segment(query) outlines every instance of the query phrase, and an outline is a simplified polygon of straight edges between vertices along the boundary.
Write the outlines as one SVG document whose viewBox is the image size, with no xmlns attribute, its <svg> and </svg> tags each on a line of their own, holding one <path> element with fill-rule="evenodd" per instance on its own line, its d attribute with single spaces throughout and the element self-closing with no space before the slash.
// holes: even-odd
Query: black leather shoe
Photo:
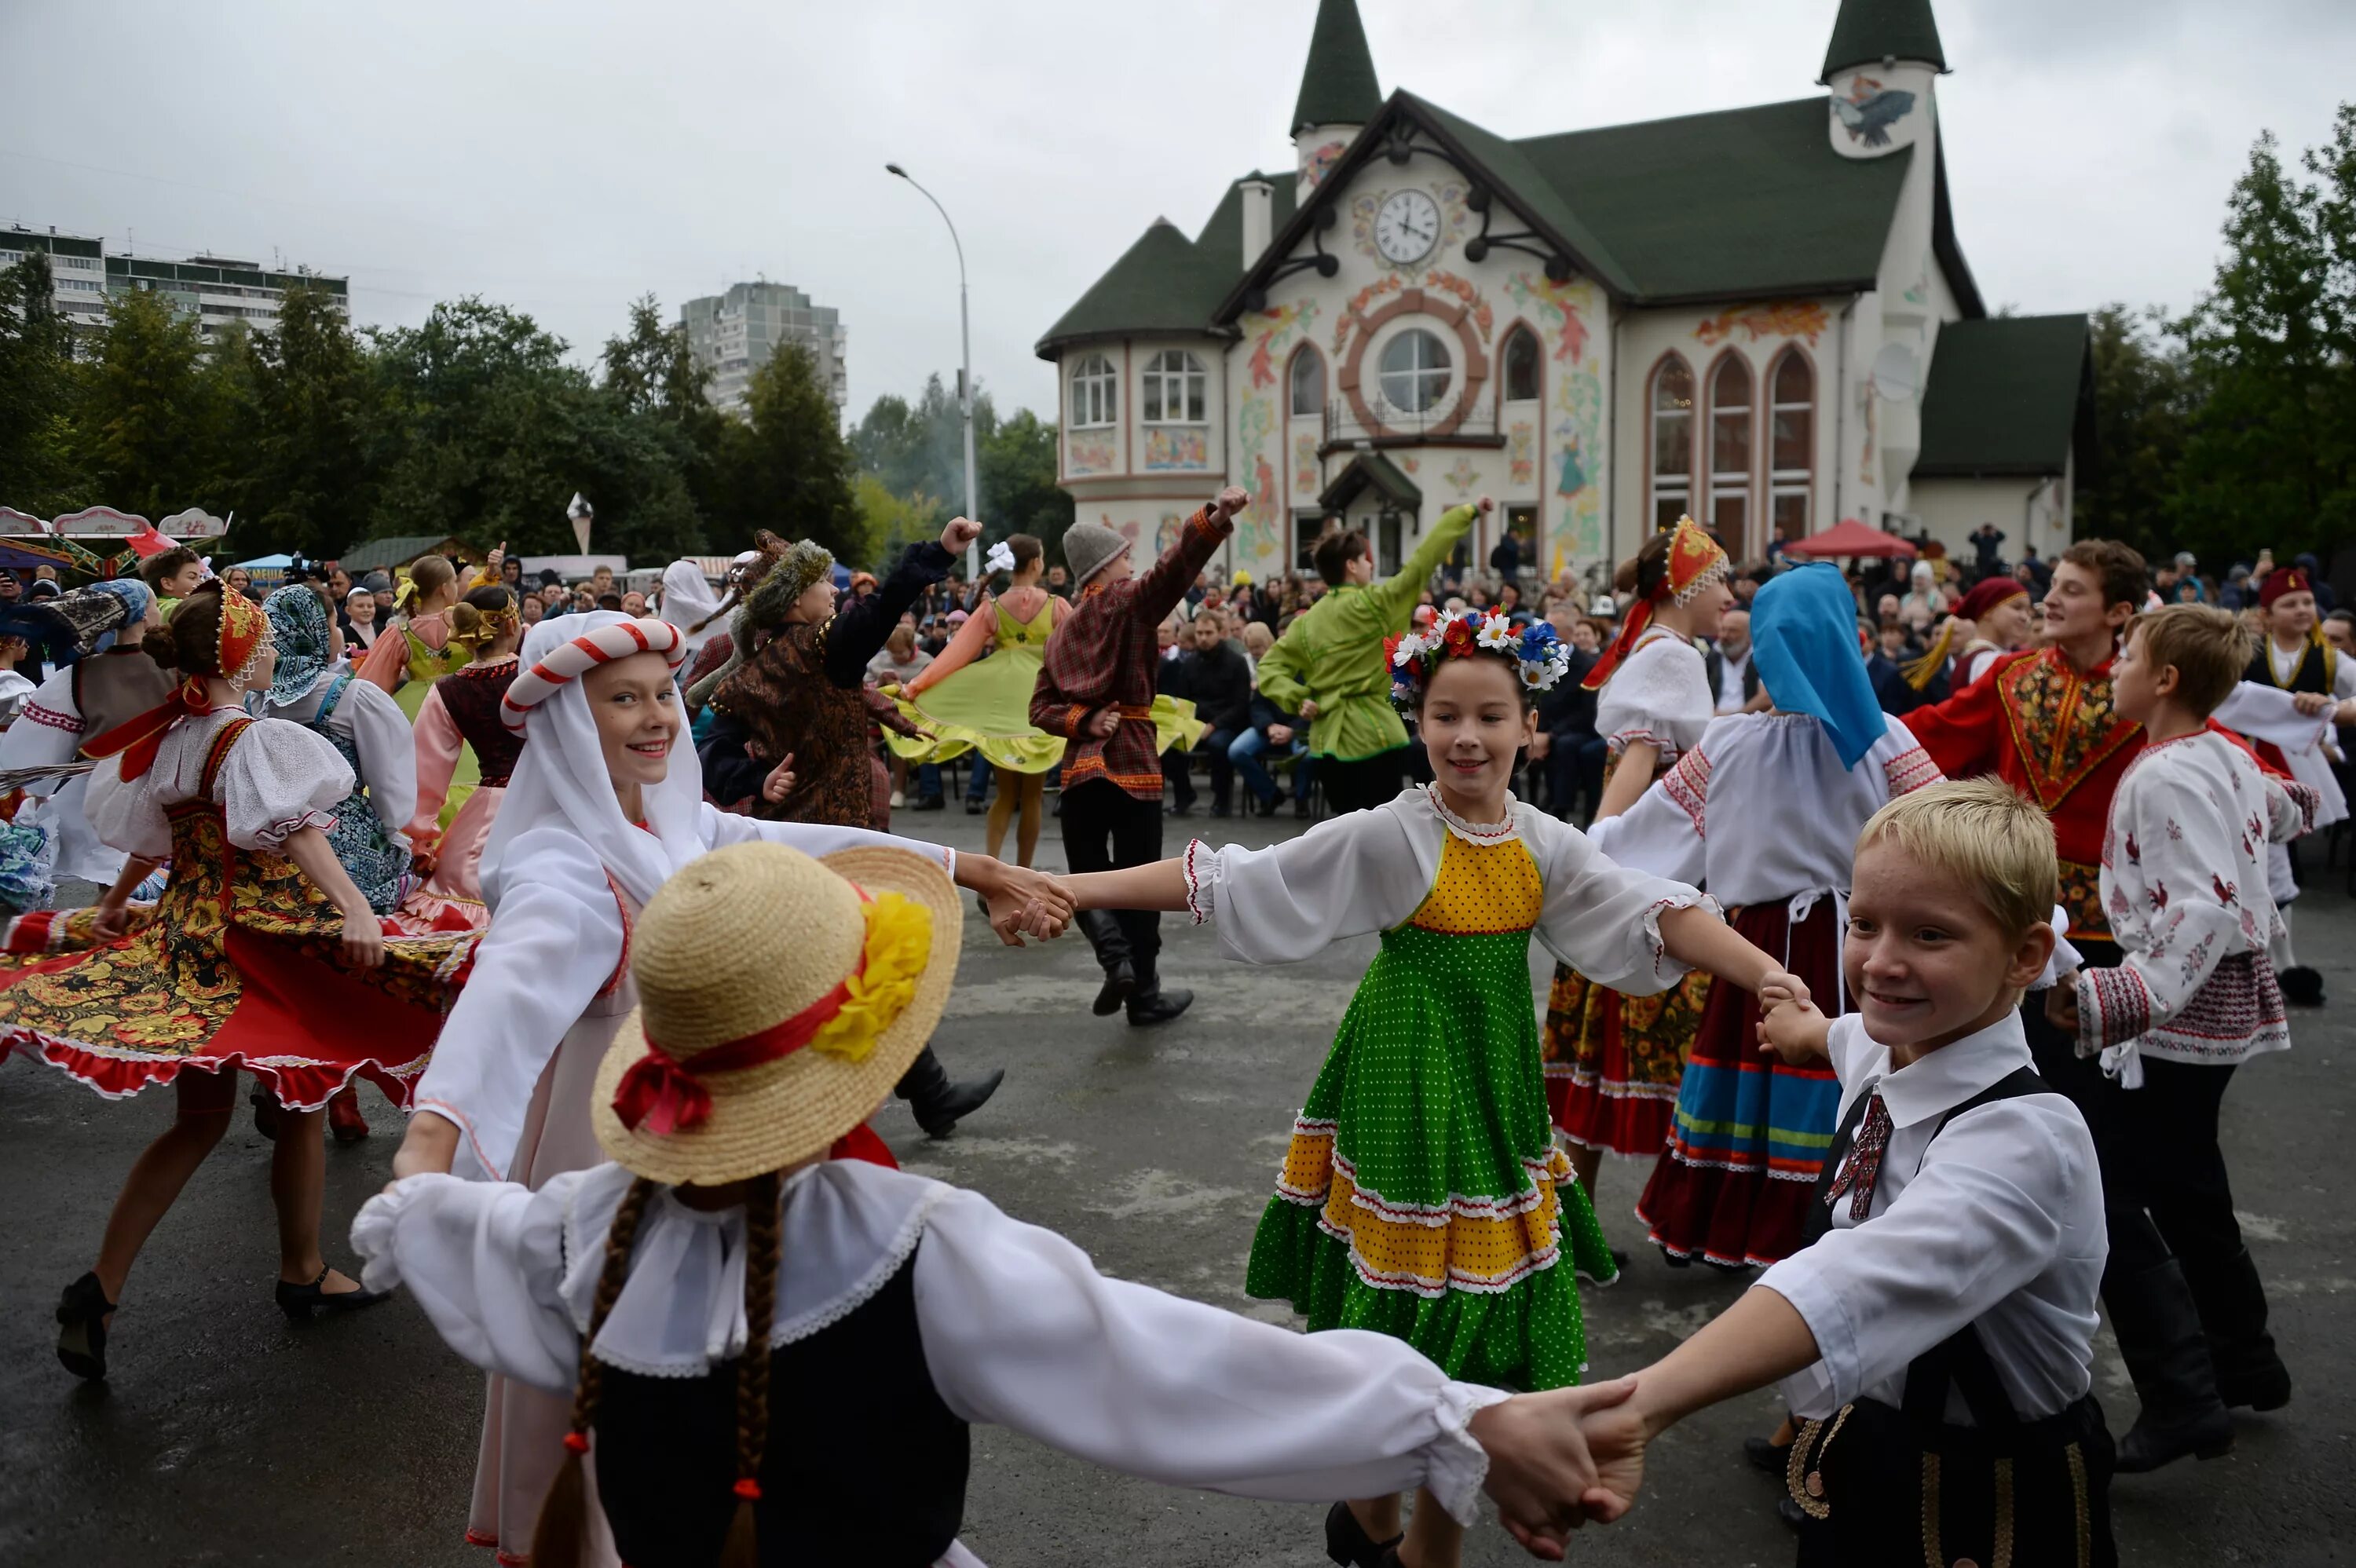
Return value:
<svg viewBox="0 0 2356 1568">
<path fill-rule="evenodd" d="M 276 1100 L 267 1090 L 256 1086 L 249 1094 L 249 1104 L 252 1107 L 254 1130 L 268 1140 L 274 1142 L 278 1135 L 280 1108 Z"/>
<path fill-rule="evenodd" d="M 1776 1445 L 1767 1438 L 1754 1435 L 1744 1438 L 1743 1447 L 1746 1457 L 1755 1467 L 1770 1475 L 1781 1477 L 1787 1474 L 1790 1445 Z"/>
<path fill-rule="evenodd" d="M 920 798 L 908 803 L 905 809 L 914 812 L 926 812 L 945 810 L 946 803 L 942 797 Z"/>
<path fill-rule="evenodd" d="M 981 815 L 985 808 L 984 802 L 968 796 L 965 802 L 965 810 L 967 815 Z"/>
<path fill-rule="evenodd" d="M 907 1101 L 915 1118 L 929 1138 L 947 1138 L 960 1120 L 987 1103 L 1004 1078 L 1004 1069 L 994 1069 L 980 1078 L 960 1083 L 951 1079 L 931 1047 L 927 1044 L 894 1090 L 896 1095 Z"/>
<path fill-rule="evenodd" d="M 56 1350 L 61 1364 L 77 1376 L 91 1381 L 102 1381 L 106 1375 L 107 1316 L 117 1308 L 107 1297 L 94 1273 L 87 1273 L 63 1290 L 55 1315 L 60 1328 Z"/>
<path fill-rule="evenodd" d="M 1182 804 L 1173 804 L 1167 807 L 1167 815 L 1173 817 L 1183 817 L 1190 815 L 1192 810 L 1192 802 Z"/>
<path fill-rule="evenodd" d="M 1123 958 L 1106 969 L 1104 984 L 1092 1003 L 1091 1011 L 1097 1017 L 1108 1017 L 1120 1010 L 1130 999 L 1135 989 L 1135 977 L 1132 966 Z"/>
<path fill-rule="evenodd" d="M 2103 1300 L 2142 1405 L 2136 1422 L 2116 1445 L 2115 1470 L 2119 1475 L 2147 1473 L 2190 1454 L 2205 1460 L 2230 1453 L 2234 1440 L 2231 1417 L 2221 1400 L 2202 1325 L 2179 1261 L 2172 1259 L 2106 1286 Z"/>
<path fill-rule="evenodd" d="M 1343 1568 L 1381 1568 L 1387 1553 L 1397 1548 L 1404 1534 L 1378 1542 L 1368 1535 L 1346 1502 L 1336 1502 L 1330 1508 L 1325 1522 L 1326 1553 L 1330 1560 Z"/>
<path fill-rule="evenodd" d="M 1780 1520 L 1794 1531 L 1804 1530 L 1808 1522 L 1808 1515 L 1788 1493 L 1778 1499 L 1776 1510 Z"/>
<path fill-rule="evenodd" d="M 1158 987 L 1150 993 L 1133 996 L 1126 1003 L 1128 1023 L 1135 1027 L 1145 1027 L 1163 1023 L 1177 1018 L 1191 1006 L 1194 995 L 1190 989 Z"/>
<path fill-rule="evenodd" d="M 350 1292 L 328 1293 L 323 1287 L 330 1269 L 323 1268 L 318 1277 L 307 1285 L 294 1285 L 282 1280 L 275 1285 L 274 1300 L 290 1322 L 307 1322 L 315 1312 L 340 1313 L 361 1309 L 389 1299 L 391 1293 L 358 1288 Z"/>
<path fill-rule="evenodd" d="M 1233 815 L 1229 805 L 1222 803 L 1215 803 L 1210 809 L 1210 816 L 1214 818 L 1228 818 Z"/>
<path fill-rule="evenodd" d="M 2279 989 L 2286 1001 L 2294 1006 L 2309 1008 L 2321 1006 L 2324 1000 L 2322 978 L 2319 971 L 2305 965 L 2295 965 L 2282 970 L 2278 976 Z"/>
</svg>

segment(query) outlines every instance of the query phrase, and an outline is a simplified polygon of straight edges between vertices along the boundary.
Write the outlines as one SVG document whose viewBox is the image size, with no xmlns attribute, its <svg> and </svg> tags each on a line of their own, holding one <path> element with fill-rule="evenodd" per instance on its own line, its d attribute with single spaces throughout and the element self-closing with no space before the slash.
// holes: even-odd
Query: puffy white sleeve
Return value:
<svg viewBox="0 0 2356 1568">
<path fill-rule="evenodd" d="M 950 876 L 955 877 L 956 852 L 950 848 L 925 841 L 854 827 L 768 821 L 718 810 L 707 802 L 701 805 L 702 839 L 712 849 L 755 840 L 782 844 L 816 858 L 848 848 L 879 848 L 917 853 L 937 860 Z"/>
<path fill-rule="evenodd" d="M 1312 957 L 1342 938 L 1394 927 L 1413 914 L 1430 891 L 1438 863 L 1440 825 L 1386 805 L 1330 817 L 1294 839 L 1258 848 L 1235 845 L 1215 848 L 1191 840 L 1181 858 L 1188 889 L 1189 908 L 1196 921 L 1215 920 L 1225 956 L 1258 964 L 1291 963 Z"/>
<path fill-rule="evenodd" d="M 355 785 L 352 772 L 329 741 L 301 725 L 283 719 L 258 719 L 231 745 L 219 770 L 214 788 L 224 809 L 229 840 L 240 849 L 275 850 L 294 832 L 305 827 L 325 829 L 334 825 L 336 809 Z"/>
<path fill-rule="evenodd" d="M 1706 803 L 1710 770 L 1710 737 L 1706 733 L 1702 742 L 1685 753 L 1668 773 L 1654 782 L 1633 806 L 1618 816 L 1597 821 L 1585 831 L 1591 845 L 1625 867 L 1696 884 L 1704 878 L 1706 862 Z"/>
<path fill-rule="evenodd" d="M 1525 804 L 1516 804 L 1516 822 L 1540 869 L 1545 891 L 1537 935 L 1555 955 L 1597 983 L 1631 995 L 1655 995 L 1678 981 L 1689 969 L 1667 954 L 1659 928 L 1660 917 L 1668 911 L 1696 906 L 1716 911 L 1717 903 L 1688 884 L 1624 868 L 1604 855 L 1578 829 Z"/>
<path fill-rule="evenodd" d="M 414 1108 L 433 1111 L 457 1125 L 463 1133 L 453 1170 L 463 1176 L 498 1180 L 507 1179 L 537 1082 L 562 1040 L 613 975 L 623 955 L 620 910 L 599 861 L 574 834 L 552 828 L 522 834 L 505 849 L 511 864 L 529 864 L 528 874 L 510 876 L 415 1093 Z"/>
<path fill-rule="evenodd" d="M 1596 730 L 1615 754 L 1636 741 L 1653 743 L 1669 759 L 1695 745 L 1716 714 L 1703 656 L 1682 638 L 1663 635 L 1641 645 L 1609 679 L 1599 695 Z"/>
<path fill-rule="evenodd" d="M 1053 1232 L 1010 1219 L 978 1193 L 953 1191 L 934 1207 L 914 1267 L 915 1297 L 927 1368 L 945 1403 L 963 1420 L 999 1424 L 1097 1464 L 1162 1483 L 1269 1499 L 1319 1501 L 1427 1488 L 1459 1522 L 1475 1523 L 1488 1459 L 1466 1428 L 1475 1412 L 1507 1396 L 1500 1391 L 1450 1381 L 1438 1367 L 1399 1340 L 1366 1331 L 1336 1330 L 1305 1336 L 1132 1283 L 1104 1278 L 1080 1249 Z"/>
<path fill-rule="evenodd" d="M 415 741 L 410 720 L 396 702 L 372 683 L 356 678 L 348 682 L 330 722 L 345 729 L 353 741 L 376 816 L 390 833 L 402 835 L 415 808 L 416 786 Z"/>
<path fill-rule="evenodd" d="M 564 1270 L 563 1223 L 573 1189 L 590 1171 L 558 1175 L 538 1192 L 512 1183 L 470 1181 L 436 1173 L 405 1177 L 365 1203 L 352 1221 L 351 1243 L 363 1262 L 362 1283 L 371 1290 L 405 1286 L 450 1348 L 473 1364 L 553 1393 L 570 1392 L 578 1371 L 578 1336 L 560 1293 Z"/>
<path fill-rule="evenodd" d="M 2116 968 L 2082 968 L 2077 976 L 2081 1055 L 2133 1040 L 2175 1018 L 2226 956 L 2260 945 L 2244 940 L 2241 892 L 2228 879 L 2241 862 L 2232 838 L 2244 826 L 2229 820 L 2208 793 L 2167 766 L 2169 757 L 2151 757 L 2122 782 L 2111 806 L 2110 841 L 2123 849 L 2146 896 L 2147 943 L 2125 946 Z"/>
<path fill-rule="evenodd" d="M 91 775 L 85 807 L 91 828 L 100 841 L 121 852 L 150 859 L 167 859 L 172 851 L 169 820 L 155 791 L 164 775 L 155 767 L 137 780 L 125 781 L 121 773 L 122 759 L 119 754 L 101 761 Z"/>
<path fill-rule="evenodd" d="M 73 698 L 72 669 L 69 667 L 56 671 L 27 698 L 15 722 L 0 734 L 0 770 L 63 764 L 74 761 L 83 736 L 84 725 Z M 27 787 L 27 794 L 43 797 L 55 792 L 64 781 L 46 780 Z"/>
</svg>

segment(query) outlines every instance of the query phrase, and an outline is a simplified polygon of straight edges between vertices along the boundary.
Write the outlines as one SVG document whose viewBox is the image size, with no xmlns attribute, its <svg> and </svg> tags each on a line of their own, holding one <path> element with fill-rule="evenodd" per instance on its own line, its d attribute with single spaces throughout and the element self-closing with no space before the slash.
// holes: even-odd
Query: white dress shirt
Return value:
<svg viewBox="0 0 2356 1568">
<path fill-rule="evenodd" d="M 2013 1408 L 2025 1422 L 2058 1413 L 2089 1391 L 2098 1293 L 2107 1250 L 2103 1196 L 2092 1139 L 2077 1109 L 2058 1093 L 2002 1099 L 1957 1117 L 1934 1139 L 1942 1116 L 2032 1060 L 2017 1011 L 2000 1021 L 1891 1072 L 1890 1049 L 1869 1037 L 1858 1013 L 1831 1020 L 1826 1047 L 1843 1090 L 1843 1119 L 1861 1094 L 1879 1089 L 1893 1124 L 1866 1221 L 1852 1221 L 1847 1196 L 1834 1201 L 1831 1232 L 1767 1271 L 1760 1282 L 1785 1297 L 1809 1325 L 1822 1359 L 1781 1383 L 1791 1410 L 1802 1418 L 1824 1418 L 1861 1397 L 1901 1408 L 1909 1363 L 1971 1323 Z M 1950 1389 L 1947 1419 L 1970 1424 L 1961 1395 Z"/>
</svg>

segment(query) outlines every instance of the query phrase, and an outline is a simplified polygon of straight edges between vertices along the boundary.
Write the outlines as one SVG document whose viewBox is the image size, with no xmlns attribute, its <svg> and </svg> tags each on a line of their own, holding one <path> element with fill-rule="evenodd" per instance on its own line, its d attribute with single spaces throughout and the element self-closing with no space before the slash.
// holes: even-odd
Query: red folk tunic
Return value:
<svg viewBox="0 0 2356 1568">
<path fill-rule="evenodd" d="M 1156 632 L 1232 530 L 1232 521 L 1215 523 L 1207 506 L 1187 519 L 1175 541 L 1145 573 L 1117 583 L 1096 582 L 1085 590 L 1072 613 L 1061 619 L 1048 642 L 1029 711 L 1032 726 L 1069 741 L 1063 763 L 1063 787 L 1066 792 L 1089 780 L 1105 778 L 1133 797 L 1159 802 L 1164 789 L 1153 710 L 1157 653 Z M 1108 706 L 1118 709 L 1123 720 L 1108 739 L 1091 733 L 1087 723 Z"/>
<path fill-rule="evenodd" d="M 1902 718 L 1941 772 L 1952 779 L 1992 773 L 2041 806 L 2055 829 L 2061 876 L 2060 900 L 2068 913 L 2071 940 L 2113 941 L 2100 891 L 2100 863 L 2112 799 L 2129 763 L 2145 746 L 2142 727 L 2117 716 L 2114 705 L 2110 659 L 2081 674 L 2056 647 L 2003 656 L 1983 677 L 1941 703 L 1918 709 Z"/>
</svg>

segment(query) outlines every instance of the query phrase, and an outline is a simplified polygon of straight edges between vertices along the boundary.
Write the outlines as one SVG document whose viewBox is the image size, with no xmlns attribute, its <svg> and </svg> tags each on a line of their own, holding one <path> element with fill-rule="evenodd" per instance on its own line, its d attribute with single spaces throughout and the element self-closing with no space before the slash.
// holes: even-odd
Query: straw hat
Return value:
<svg viewBox="0 0 2356 1568">
<path fill-rule="evenodd" d="M 845 849 L 819 860 L 780 845 L 755 841 L 714 851 L 678 870 L 648 904 L 632 935 L 632 970 L 640 999 L 599 1067 L 592 1099 L 593 1127 L 606 1154 L 635 1173 L 663 1183 L 715 1185 L 764 1174 L 824 1153 L 885 1099 L 930 1037 L 951 989 L 962 930 L 962 909 L 951 881 L 937 863 L 911 852 L 879 848 Z"/>
</svg>

